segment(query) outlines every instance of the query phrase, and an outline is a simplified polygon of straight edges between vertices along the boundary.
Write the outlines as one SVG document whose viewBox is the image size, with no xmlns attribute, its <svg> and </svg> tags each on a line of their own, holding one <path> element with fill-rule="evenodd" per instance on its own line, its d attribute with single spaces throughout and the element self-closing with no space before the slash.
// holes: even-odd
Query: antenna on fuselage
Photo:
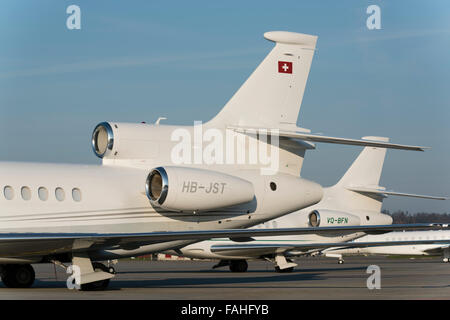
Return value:
<svg viewBox="0 0 450 320">
<path fill-rule="evenodd" d="M 160 117 L 156 120 L 155 125 L 159 125 L 161 120 L 167 120 L 167 118 L 165 117 Z"/>
</svg>

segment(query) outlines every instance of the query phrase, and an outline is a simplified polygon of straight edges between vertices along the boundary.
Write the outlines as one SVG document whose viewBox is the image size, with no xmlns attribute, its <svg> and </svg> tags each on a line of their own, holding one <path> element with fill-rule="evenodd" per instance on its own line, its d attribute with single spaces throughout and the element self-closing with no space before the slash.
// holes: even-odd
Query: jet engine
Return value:
<svg viewBox="0 0 450 320">
<path fill-rule="evenodd" d="M 116 160 L 123 159 L 147 159 L 157 157 L 158 149 L 158 142 L 159 137 L 171 136 L 171 129 L 164 126 L 152 125 L 144 123 L 116 123 L 102 122 L 96 126 L 93 132 L 91 141 L 93 150 L 96 156 L 103 159 L 112 159 Z"/>
<path fill-rule="evenodd" d="M 314 227 L 342 226 L 356 226 L 361 224 L 360 217 L 347 213 L 338 211 L 330 210 L 314 210 L 308 214 L 308 222 L 309 226 Z"/>
<path fill-rule="evenodd" d="M 213 171 L 194 168 L 169 166 L 154 168 L 149 174 L 146 181 L 146 194 L 153 206 L 172 211 L 184 211 L 188 212 L 207 211 L 243 204 L 252 201 L 255 195 L 254 192 L 253 184 L 246 180 L 230 175 Z"/>
<path fill-rule="evenodd" d="M 106 122 L 103 122 L 96 126 L 93 132 L 92 137 L 92 147 L 94 152 L 97 156 L 101 158 L 107 154 L 112 150 L 114 143 L 114 137 L 113 130 L 110 124 Z"/>
</svg>

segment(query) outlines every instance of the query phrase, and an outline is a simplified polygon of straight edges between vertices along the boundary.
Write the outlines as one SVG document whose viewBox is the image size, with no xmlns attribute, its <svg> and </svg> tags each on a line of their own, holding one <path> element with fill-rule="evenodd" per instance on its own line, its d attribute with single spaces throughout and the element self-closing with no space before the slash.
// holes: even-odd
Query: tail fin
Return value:
<svg viewBox="0 0 450 320">
<path fill-rule="evenodd" d="M 214 126 L 219 127 L 230 125 L 245 126 L 260 128 L 279 128 L 293 125 L 295 127 L 297 120 L 316 44 L 317 36 L 288 32 L 277 31 L 264 33 L 265 38 L 276 43 L 274 48 L 218 114 L 211 122 Z"/>
<path fill-rule="evenodd" d="M 370 187 L 377 187 L 380 179 L 385 158 L 386 153 L 386 149 L 384 148 L 365 147 L 350 167 L 337 184 L 337 185 L 345 187 L 359 186 Z M 374 140 L 388 142 L 390 138 L 376 137 L 364 137 L 363 140 Z"/>
<path fill-rule="evenodd" d="M 380 213 L 382 207 L 383 199 L 389 195 L 441 200 L 447 200 L 448 197 L 423 195 L 388 191 L 383 187 L 379 186 L 380 179 L 386 154 L 386 148 L 374 147 L 365 147 L 343 176 L 338 183 L 331 187 L 324 189 L 324 209 L 328 209 L 354 213 L 358 215 L 364 215 L 365 212 Z M 376 137 L 364 137 L 365 140 L 372 140 L 388 142 L 390 138 Z"/>
<path fill-rule="evenodd" d="M 386 153 L 386 148 L 370 147 L 365 147 L 343 176 L 336 185 L 330 187 L 328 192 L 330 196 L 329 198 L 335 209 L 356 211 L 363 212 L 367 211 L 380 212 L 384 196 L 381 194 L 371 194 L 361 193 L 350 190 L 353 187 L 380 188 L 378 185 L 381 175 Z M 364 137 L 365 140 L 375 140 L 388 142 L 390 138 L 378 137 Z"/>
</svg>

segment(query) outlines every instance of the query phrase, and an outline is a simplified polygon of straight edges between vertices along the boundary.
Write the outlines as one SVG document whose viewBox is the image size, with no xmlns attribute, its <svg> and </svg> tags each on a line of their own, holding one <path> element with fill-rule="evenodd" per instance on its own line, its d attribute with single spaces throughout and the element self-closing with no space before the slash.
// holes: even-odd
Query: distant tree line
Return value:
<svg viewBox="0 0 450 320">
<path fill-rule="evenodd" d="M 393 219 L 393 224 L 402 224 L 425 223 L 450 223 L 450 213 L 429 213 L 421 212 L 412 214 L 407 211 L 398 211 L 391 213 L 387 210 L 383 210 L 382 212 L 390 215 Z"/>
</svg>

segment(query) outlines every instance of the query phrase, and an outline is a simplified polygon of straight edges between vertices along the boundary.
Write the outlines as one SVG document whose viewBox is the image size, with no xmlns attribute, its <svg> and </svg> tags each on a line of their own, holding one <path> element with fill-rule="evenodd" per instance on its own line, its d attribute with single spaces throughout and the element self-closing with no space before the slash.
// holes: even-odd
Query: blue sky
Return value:
<svg viewBox="0 0 450 320">
<path fill-rule="evenodd" d="M 450 3 L 445 1 L 229 1 L 218 3 L 207 1 L 152 2 L 148 1 L 1 1 L 0 9 L 0 160 L 100 163 L 90 149 L 90 135 L 95 124 L 102 121 L 153 121 L 164 115 L 170 124 L 192 124 L 194 120 L 207 121 L 216 114 L 271 49 L 272 44 L 261 37 L 265 31 L 284 30 L 318 35 L 319 39 L 297 125 L 325 134 L 353 138 L 370 135 L 389 136 L 392 142 L 428 146 L 433 149 L 424 153 L 393 150 L 388 151 L 381 184 L 396 191 L 443 195 L 450 195 Z M 305 160 L 302 175 L 326 186 L 336 182 L 360 151 L 360 147 L 319 144 L 317 150 L 310 152 Z M 450 212 L 450 201 L 437 201 L 403 198 L 388 198 L 383 208 L 391 210 Z M 81 30 L 67 30 L 66 25 L 66 9 L 71 3 L 81 7 Z M 381 30 L 368 30 L 366 26 L 366 9 L 371 3 L 381 7 Z"/>
</svg>

